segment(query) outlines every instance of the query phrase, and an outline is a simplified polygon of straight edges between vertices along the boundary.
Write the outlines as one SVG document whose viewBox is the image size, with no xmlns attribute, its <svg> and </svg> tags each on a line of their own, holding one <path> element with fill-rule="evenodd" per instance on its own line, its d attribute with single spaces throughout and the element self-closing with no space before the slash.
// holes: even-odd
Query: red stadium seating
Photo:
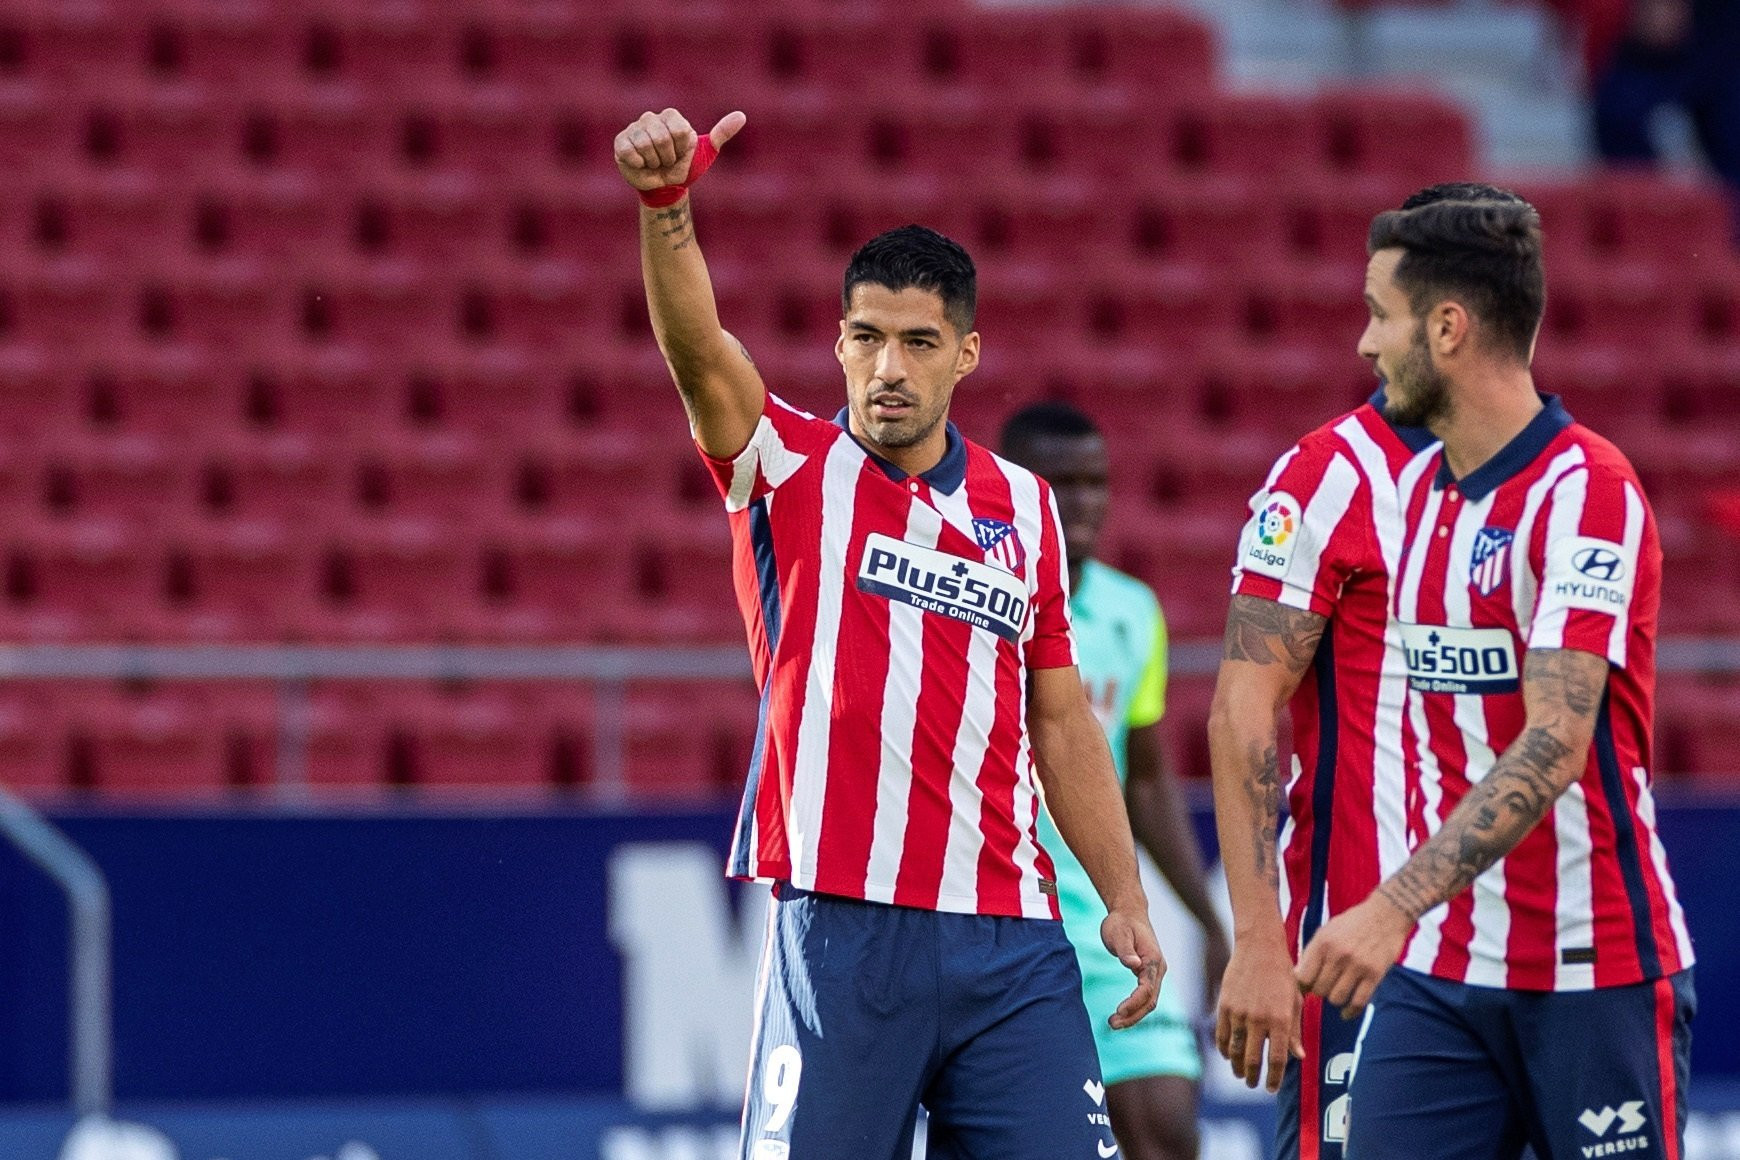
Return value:
<svg viewBox="0 0 1740 1160">
<path fill-rule="evenodd" d="M 1048 396 L 1081 402 L 1109 428 L 1119 500 L 1106 554 L 1156 583 L 1177 636 L 1217 635 L 1242 502 L 1290 439 L 1369 394 L 1359 290 L 1370 218 L 1424 184 L 1474 171 L 1469 120 L 1436 96 L 1359 89 L 1306 97 L 1236 94 L 1216 86 L 1214 37 L 1195 16 L 1136 4 L 983 9 L 955 0 L 915 11 L 883 0 L 690 0 L 252 5 L 171 0 L 160 5 L 30 5 L 0 15 L 0 319 L 0 512 L 6 524 L 0 639 L 18 641 L 645 643 L 740 642 L 725 523 L 649 329 L 638 269 L 634 203 L 610 168 L 611 137 L 639 111 L 675 103 L 704 127 L 733 106 L 751 117 L 695 205 L 722 319 L 783 398 L 825 416 L 840 406 L 838 278 L 849 253 L 878 230 L 918 220 L 963 240 L 979 262 L 984 364 L 957 392 L 952 417 L 983 442 L 1015 407 Z M 1538 378 L 1634 457 L 1659 515 L 1670 565 L 1664 631 L 1734 633 L 1740 561 L 1708 528 L 1710 495 L 1732 488 L 1740 264 L 1725 246 L 1727 207 L 1711 187 L 1625 174 L 1522 184 L 1546 222 L 1551 289 Z M 139 689 L 0 682 L 0 759 L 10 785 L 162 791 L 269 784 L 280 743 L 277 691 L 235 682 Z M 306 768 L 317 786 L 589 785 L 599 726 L 589 694 L 543 686 L 451 689 L 344 682 L 314 690 Z M 753 733 L 753 705 L 680 686 L 633 688 L 622 720 L 631 790 L 711 790 L 740 778 Z M 1694 690 L 1682 707 L 1662 698 L 1668 767 L 1722 766 L 1729 693 Z M 1180 683 L 1171 717 L 1175 761 L 1199 772 L 1203 684 Z M 1107 154 L 1107 134 L 1142 142 Z"/>
</svg>

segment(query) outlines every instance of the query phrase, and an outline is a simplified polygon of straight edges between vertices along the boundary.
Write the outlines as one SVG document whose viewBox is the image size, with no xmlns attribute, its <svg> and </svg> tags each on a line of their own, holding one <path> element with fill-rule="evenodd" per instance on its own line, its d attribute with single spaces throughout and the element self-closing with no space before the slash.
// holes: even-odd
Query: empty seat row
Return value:
<svg viewBox="0 0 1740 1160">
<path fill-rule="evenodd" d="M 1330 93 L 1309 103 L 1260 96 L 1204 95 L 1085 104 L 1071 89 L 1046 101 L 1032 95 L 977 108 L 954 101 L 870 102 L 840 98 L 795 103 L 747 92 L 734 101 L 684 101 L 684 92 L 650 94 L 604 106 L 543 105 L 507 96 L 462 103 L 384 106 L 357 94 L 324 94 L 244 106 L 187 100 L 73 106 L 63 101 L 25 102 L 0 90 L 0 157 L 30 177 L 123 166 L 172 175 L 308 172 L 350 185 L 370 175 L 440 171 L 476 175 L 585 173 L 610 163 L 613 136 L 649 104 L 685 103 L 699 121 L 742 106 L 751 124 L 732 144 L 733 168 L 746 173 L 812 172 L 819 165 L 843 182 L 911 171 L 949 173 L 959 157 L 971 154 L 979 181 L 1018 181 L 1073 174 L 1105 182 L 1150 180 L 1157 172 L 1309 177 L 1318 173 L 1392 177 L 1421 183 L 1470 168 L 1471 148 L 1467 121 L 1454 106 L 1427 96 L 1348 99 Z"/>
<path fill-rule="evenodd" d="M 1214 72 L 1214 47 L 1206 24 L 1177 12 L 1145 7 L 990 12 L 929 6 L 919 20 L 894 6 L 731 7 L 716 3 L 661 21 L 631 9 L 601 12 L 593 5 L 552 6 L 500 16 L 435 8 L 426 13 L 334 11 L 317 15 L 239 13 L 197 20 L 74 9 L 0 23 L 0 72 L 69 88 L 186 85 L 255 91 L 287 84 L 351 84 L 390 91 L 508 82 L 546 88 L 667 84 L 715 71 L 717 62 L 729 59 L 746 82 L 820 87 L 870 80 L 897 85 L 980 86 L 1013 82 L 1204 86 Z"/>
</svg>

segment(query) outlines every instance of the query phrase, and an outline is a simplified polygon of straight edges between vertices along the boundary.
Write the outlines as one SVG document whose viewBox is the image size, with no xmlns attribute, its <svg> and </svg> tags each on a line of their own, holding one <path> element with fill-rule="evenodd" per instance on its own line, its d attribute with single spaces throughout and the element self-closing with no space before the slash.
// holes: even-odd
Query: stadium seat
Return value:
<svg viewBox="0 0 1740 1160">
<path fill-rule="evenodd" d="M 31 443 L 58 430 L 79 429 L 84 416 L 78 373 L 65 357 L 64 348 L 35 343 L 0 343 L 0 435 L 7 440 Z"/>
<path fill-rule="evenodd" d="M 68 781 L 64 727 L 57 686 L 41 682 L 8 680 L 0 683 L 0 785 L 15 793 L 39 794 L 65 789 Z"/>
<path fill-rule="evenodd" d="M 1250 96 L 1217 93 L 1181 103 L 1157 121 L 1161 136 L 1154 144 L 1155 152 L 1182 172 L 1239 175 L 1272 179 L 1314 172 L 1325 163 L 1324 127 L 1310 106 L 1284 97 Z M 1146 150 L 1134 150 L 1133 156 L 1147 160 Z"/>
<path fill-rule="evenodd" d="M 419 684 L 382 686 L 376 693 L 376 709 L 402 752 L 406 769 L 396 775 L 421 788 L 480 786 L 502 787 L 546 785 L 552 780 L 549 741 L 528 725 L 526 700 L 513 689 L 496 686 L 433 687 Z"/>
<path fill-rule="evenodd" d="M 215 791 L 230 784 L 221 734 L 210 727 L 204 704 L 174 687 L 139 691 L 106 691 L 72 702 L 68 711 L 70 737 L 87 752 L 94 784 L 108 793 L 129 795 Z"/>
<path fill-rule="evenodd" d="M 1676 181 L 1659 176 L 1615 171 L 1604 175 L 1589 187 L 1590 242 L 1597 251 L 1628 258 L 1659 259 L 1677 272 L 1732 255 L 1731 248 L 1723 244 L 1732 230 L 1731 204 L 1716 183 Z"/>
<path fill-rule="evenodd" d="M 1466 115 L 1447 99 L 1415 91 L 1387 92 L 1363 89 L 1324 92 L 1313 104 L 1325 127 L 1329 162 L 1337 171 L 1382 177 L 1417 186 L 1441 181 L 1466 179 L 1474 164 L 1473 139 Z"/>
<path fill-rule="evenodd" d="M 510 506 L 510 471 L 488 453 L 485 444 L 476 437 L 456 430 L 403 433 L 359 453 L 352 471 L 352 499 L 358 510 L 400 517 L 416 517 L 449 521 L 458 527 L 490 522 L 508 513 Z"/>
<path fill-rule="evenodd" d="M 158 575 L 153 551 L 143 530 L 125 521 L 99 520 L 25 525 L 8 535 L 6 581 L 7 614 L 16 628 L 59 635 L 123 639 L 131 634 L 133 610 L 154 605 L 158 599 Z M 37 617 L 33 623 L 20 617 Z"/>
<path fill-rule="evenodd" d="M 163 593 L 178 635 L 191 639 L 269 642 L 290 640 L 297 622 L 292 606 L 312 600 L 320 581 L 314 544 L 278 518 L 184 521 L 168 532 Z"/>
<path fill-rule="evenodd" d="M 453 631 L 452 607 L 475 600 L 479 584 L 477 561 L 470 542 L 439 520 L 412 517 L 351 522 L 333 531 L 320 557 L 320 592 L 327 609 L 316 626 L 326 634 L 359 639 L 391 640 L 445 638 Z"/>
<path fill-rule="evenodd" d="M 195 501 L 194 479 L 185 460 L 167 439 L 150 433 L 60 439 L 41 450 L 41 497 L 45 510 L 56 516 L 73 516 L 81 519 L 112 520 L 139 530 L 157 525 L 178 511 L 191 511 Z"/>
</svg>

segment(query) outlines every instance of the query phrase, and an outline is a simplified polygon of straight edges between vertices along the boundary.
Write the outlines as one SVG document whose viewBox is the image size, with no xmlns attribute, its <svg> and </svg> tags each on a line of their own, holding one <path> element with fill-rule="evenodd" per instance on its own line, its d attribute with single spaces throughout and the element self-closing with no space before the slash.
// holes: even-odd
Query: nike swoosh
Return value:
<svg viewBox="0 0 1740 1160">
<path fill-rule="evenodd" d="M 1102 1160 L 1107 1160 L 1118 1153 L 1119 1147 L 1115 1142 L 1109 1143 L 1105 1141 L 1098 1141 L 1097 1144 L 1098 1153 Z"/>
</svg>

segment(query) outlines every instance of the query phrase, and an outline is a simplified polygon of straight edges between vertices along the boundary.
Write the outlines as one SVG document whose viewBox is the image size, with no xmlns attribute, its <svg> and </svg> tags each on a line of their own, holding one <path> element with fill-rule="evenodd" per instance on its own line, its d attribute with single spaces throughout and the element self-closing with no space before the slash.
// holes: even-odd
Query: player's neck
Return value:
<svg viewBox="0 0 1740 1160">
<path fill-rule="evenodd" d="M 948 448 L 946 424 L 939 422 L 934 430 L 918 443 L 897 447 L 880 444 L 865 434 L 858 426 L 855 417 L 849 421 L 849 431 L 860 445 L 910 476 L 921 475 L 935 467 L 943 460 Z"/>
<path fill-rule="evenodd" d="M 1433 434 L 1443 441 L 1445 459 L 1455 479 L 1463 479 L 1494 457 L 1526 428 L 1543 406 L 1527 367 L 1498 369 L 1455 391 L 1448 416 L 1430 425 Z"/>
</svg>

